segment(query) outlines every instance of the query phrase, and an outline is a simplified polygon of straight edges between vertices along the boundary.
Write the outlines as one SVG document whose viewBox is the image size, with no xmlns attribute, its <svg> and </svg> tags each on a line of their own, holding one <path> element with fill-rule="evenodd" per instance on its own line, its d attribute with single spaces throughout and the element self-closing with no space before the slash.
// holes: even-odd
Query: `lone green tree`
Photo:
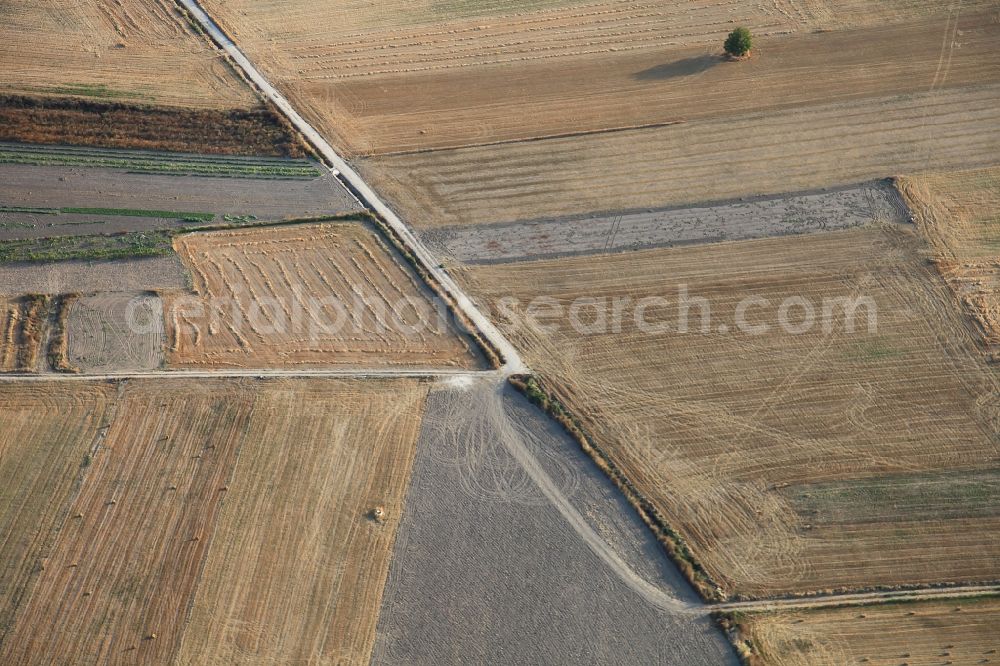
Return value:
<svg viewBox="0 0 1000 666">
<path fill-rule="evenodd" d="M 731 32 L 724 43 L 725 52 L 732 57 L 743 57 L 749 53 L 752 47 L 753 38 L 749 29 L 742 27 L 738 27 Z"/>
</svg>

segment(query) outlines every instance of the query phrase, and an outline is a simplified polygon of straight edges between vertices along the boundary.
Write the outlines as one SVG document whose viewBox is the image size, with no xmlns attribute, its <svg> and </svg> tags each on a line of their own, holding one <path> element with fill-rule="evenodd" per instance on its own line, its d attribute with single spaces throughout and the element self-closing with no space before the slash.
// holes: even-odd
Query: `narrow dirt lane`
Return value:
<svg viewBox="0 0 1000 666">
<path fill-rule="evenodd" d="M 484 314 L 476 306 L 445 270 L 440 267 L 440 263 L 395 213 L 380 198 L 361 177 L 305 119 L 297 112 L 280 92 L 276 90 L 195 0 L 179 0 L 210 36 L 233 60 L 247 76 L 275 105 L 329 163 L 365 204 L 381 216 L 424 267 L 439 283 L 455 305 L 482 334 L 504 359 L 503 371 L 505 375 L 524 373 L 526 368 L 517 351 Z"/>
</svg>

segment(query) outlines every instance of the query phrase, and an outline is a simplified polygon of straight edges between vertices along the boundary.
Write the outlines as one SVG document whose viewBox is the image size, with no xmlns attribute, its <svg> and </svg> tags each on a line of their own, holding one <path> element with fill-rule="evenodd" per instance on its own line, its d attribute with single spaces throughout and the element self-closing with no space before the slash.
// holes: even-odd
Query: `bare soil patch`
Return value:
<svg viewBox="0 0 1000 666">
<path fill-rule="evenodd" d="M 301 157 L 307 152 L 282 117 L 270 108 L 256 104 L 250 108 L 220 110 L 177 108 L 71 99 L 0 95 L 0 140 L 40 144 L 69 144 L 81 146 L 198 152 L 229 155 L 269 155 L 285 157 Z"/>
<path fill-rule="evenodd" d="M 601 560 L 541 491 L 511 452 L 511 447 L 526 447 L 568 502 L 637 575 L 683 600 L 693 599 L 693 594 L 649 533 L 607 479 L 562 430 L 508 386 L 485 382 L 463 387 L 439 387 L 431 392 L 417 450 L 417 456 L 387 583 L 372 664 L 546 663 L 564 664 L 621 662 L 654 663 L 668 654 L 682 664 L 736 664 L 735 655 L 704 616 L 657 609 L 649 604 Z"/>
<path fill-rule="evenodd" d="M 480 367 L 483 361 L 471 341 L 462 334 L 434 302 L 433 295 L 407 263 L 371 227 L 360 223 L 338 223 L 293 225 L 241 230 L 197 233 L 177 237 L 175 248 L 194 276 L 194 297 L 176 294 L 167 299 L 168 363 L 171 367 L 317 367 L 330 365 Z"/>
<path fill-rule="evenodd" d="M 836 190 L 687 207 L 602 214 L 494 225 L 476 225 L 425 230 L 421 237 L 442 255 L 464 263 L 491 263 L 620 251 L 811 233 L 884 223 L 906 223 L 910 215 L 892 184 L 882 181 Z"/>
<path fill-rule="evenodd" d="M 928 666 L 942 664 L 984 664 L 994 662 L 1000 646 L 994 629 L 1000 602 L 995 598 L 939 602 L 903 603 L 863 607 L 740 615 L 738 619 L 743 637 L 753 641 L 760 663 L 770 666 L 830 666 L 853 663 L 905 663 L 915 666 Z"/>
<path fill-rule="evenodd" d="M 185 267 L 175 255 L 149 258 L 109 261 L 73 261 L 48 264 L 14 264 L 0 265 L 0 295 L 87 293 L 97 292 L 124 291 L 129 292 L 185 289 L 189 283 Z"/>
<path fill-rule="evenodd" d="M 70 365 L 85 373 L 115 372 L 158 369 L 164 362 L 165 337 L 162 299 L 154 293 L 101 293 L 73 299 L 67 318 L 67 360 Z"/>
<path fill-rule="evenodd" d="M 896 226 L 677 249 L 466 268 L 461 272 L 471 291 L 493 308 L 501 297 L 516 297 L 515 318 L 500 316 L 498 322 L 606 452 L 673 527 L 685 537 L 693 553 L 728 595 L 761 596 L 826 590 L 996 579 L 1000 554 L 993 538 L 1000 516 L 956 503 L 946 484 L 928 484 L 926 477 L 951 471 L 995 470 L 999 385 L 974 342 L 974 333 L 931 266 L 921 257 L 926 250 L 912 232 Z M 877 310 L 877 330 L 869 329 L 864 308 L 857 311 L 853 331 L 841 313 L 796 334 L 779 326 L 780 304 L 790 296 L 804 299 L 819 313 L 825 299 L 869 297 Z M 616 297 L 669 299 L 644 313 L 647 323 L 667 324 L 669 329 L 639 329 L 627 307 L 623 318 L 594 328 L 593 308 L 575 312 L 582 328 L 574 329 L 566 308 L 581 295 L 608 304 Z M 869 503 L 836 503 L 847 491 L 829 492 L 829 504 L 814 507 L 807 496 L 815 484 L 852 484 L 877 476 L 912 490 L 871 498 Z M 563 307 L 562 316 L 536 310 L 543 324 L 557 324 L 554 331 L 525 325 L 526 304 L 540 295 Z M 736 326 L 737 305 L 749 296 L 767 299 L 768 305 L 754 305 L 749 323 L 769 326 L 757 335 Z M 706 298 L 712 314 L 706 331 L 701 304 L 690 304 L 688 333 L 680 333 L 682 286 L 690 299 Z"/>
<path fill-rule="evenodd" d="M 313 177 L 288 179 L 225 176 L 144 174 L 109 168 L 53 165 L 0 164 L 0 240 L 22 238 L 116 233 L 225 223 L 227 219 L 251 219 L 262 222 L 333 215 L 359 210 L 360 206 L 331 172 L 315 170 Z M 127 210 L 175 212 L 169 219 L 152 215 L 123 215 Z M 185 219 L 183 213 L 199 216 L 212 215 L 209 220 Z M 94 209 L 91 213 L 69 212 L 60 209 Z M 113 214 L 97 212 L 104 209 L 117 211 Z M 148 157 L 155 159 L 160 156 L 152 152 Z"/>
</svg>

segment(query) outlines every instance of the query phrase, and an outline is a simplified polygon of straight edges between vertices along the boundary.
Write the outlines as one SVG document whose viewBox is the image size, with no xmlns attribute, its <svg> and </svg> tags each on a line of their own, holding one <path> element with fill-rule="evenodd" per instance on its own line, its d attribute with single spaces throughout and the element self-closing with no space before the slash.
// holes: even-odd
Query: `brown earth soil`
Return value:
<svg viewBox="0 0 1000 666">
<path fill-rule="evenodd" d="M 238 109 L 193 109 L 158 107 L 138 104 L 75 99 L 0 95 L 0 140 L 44 144 L 65 144 L 111 148 L 130 148 L 215 154 L 301 157 L 305 155 L 304 147 L 283 119 L 270 109 L 258 106 Z"/>
<path fill-rule="evenodd" d="M 138 259 L 103 261 L 67 261 L 55 263 L 23 264 L 10 264 L 0 265 L 0 295 L 44 294 L 51 295 L 74 293 L 124 291 L 183 290 L 188 283 L 188 276 L 184 267 L 176 256 L 164 256 Z"/>
<path fill-rule="evenodd" d="M 88 373 L 158 370 L 163 363 L 165 342 L 162 300 L 157 294 L 147 292 L 139 293 L 122 292 L 92 294 L 73 299 L 66 319 L 67 337 L 66 357 L 68 365 Z"/>
<path fill-rule="evenodd" d="M 61 235 L 89 235 L 226 223 L 226 216 L 238 216 L 252 222 L 261 222 L 335 215 L 360 210 L 360 205 L 331 172 L 315 170 L 315 177 L 279 178 L 132 173 L 126 169 L 58 165 L 0 164 L 0 208 L 7 207 L 7 212 L 0 212 L 0 240 Z M 172 219 L 91 213 L 61 213 L 57 215 L 34 212 L 9 212 L 16 208 L 77 208 L 147 210 L 215 215 L 212 221 Z M 297 168 L 308 167 L 308 163 L 296 161 L 287 163 Z M 102 155 L 114 160 L 115 152 L 102 150 Z M 148 153 L 147 158 L 155 161 L 161 153 Z"/>
</svg>

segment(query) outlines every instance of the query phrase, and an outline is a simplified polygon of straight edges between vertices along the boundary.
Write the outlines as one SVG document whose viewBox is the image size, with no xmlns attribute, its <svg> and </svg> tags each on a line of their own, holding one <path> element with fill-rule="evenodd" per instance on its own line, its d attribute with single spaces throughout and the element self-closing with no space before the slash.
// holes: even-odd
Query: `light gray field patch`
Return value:
<svg viewBox="0 0 1000 666">
<path fill-rule="evenodd" d="M 68 360 L 70 364 L 87 373 L 156 370 L 163 364 L 165 339 L 162 302 L 159 296 L 152 294 L 118 293 L 101 293 L 82 297 L 73 301 L 70 307 L 67 325 Z"/>
<path fill-rule="evenodd" d="M 552 257 L 602 253 L 820 232 L 868 225 L 881 222 L 904 223 L 909 221 L 908 213 L 895 188 L 885 180 L 835 190 L 730 202 L 714 205 L 624 212 L 549 220 L 541 220 L 492 225 L 479 225 L 427 230 L 422 234 L 427 243 L 442 254 L 468 264 L 510 262 Z"/>
<path fill-rule="evenodd" d="M 186 269 L 176 256 L 166 256 L 136 259 L 100 261 L 65 261 L 53 263 L 8 264 L 0 265 L 0 295 L 88 293 L 112 291 L 184 290 L 189 285 Z"/>
<path fill-rule="evenodd" d="M 635 578 L 650 582 L 683 607 L 697 598 L 623 497 L 572 439 L 515 391 L 486 381 L 466 388 L 440 388 L 430 394 L 404 514 L 397 538 L 377 633 L 372 664 L 578 664 L 582 663 L 720 665 L 738 663 L 732 650 L 705 614 L 653 607 L 636 591 Z M 526 451 L 535 459 L 556 490 L 542 491 L 513 452 Z M 587 528 L 572 525 L 550 500 L 552 491 L 566 498 L 572 509 L 584 518 Z M 617 570 L 596 552 L 590 539 L 596 538 L 617 554 L 624 566 Z"/>
</svg>

